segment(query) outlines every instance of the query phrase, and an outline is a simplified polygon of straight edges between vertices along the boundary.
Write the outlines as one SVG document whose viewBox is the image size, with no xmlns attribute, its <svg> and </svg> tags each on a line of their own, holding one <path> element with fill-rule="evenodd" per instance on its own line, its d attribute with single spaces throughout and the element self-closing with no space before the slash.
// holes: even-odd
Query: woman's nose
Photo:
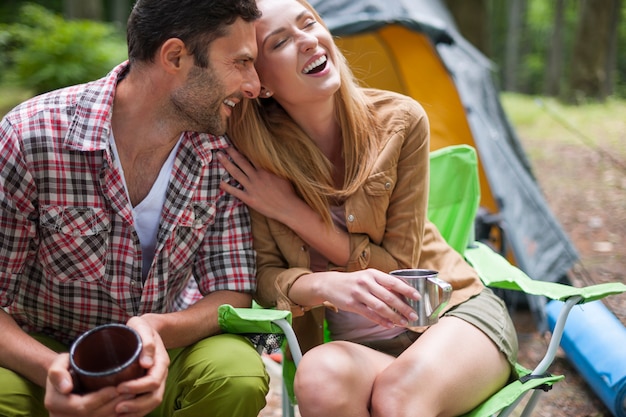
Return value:
<svg viewBox="0 0 626 417">
<path fill-rule="evenodd" d="M 318 40 L 317 37 L 311 34 L 304 32 L 305 33 L 301 33 L 299 41 L 300 43 L 300 50 L 303 52 L 316 48 L 318 44 Z"/>
</svg>

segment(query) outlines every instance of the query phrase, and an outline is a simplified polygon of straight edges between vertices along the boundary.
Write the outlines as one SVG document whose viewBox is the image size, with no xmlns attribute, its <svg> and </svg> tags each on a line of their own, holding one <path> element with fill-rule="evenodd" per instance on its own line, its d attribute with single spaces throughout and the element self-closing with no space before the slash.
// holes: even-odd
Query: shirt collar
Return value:
<svg viewBox="0 0 626 417">
<path fill-rule="evenodd" d="M 112 109 L 117 83 L 125 77 L 130 69 L 128 61 L 120 64 L 113 69 L 103 78 L 86 84 L 83 92 L 78 98 L 73 119 L 64 142 L 71 148 L 84 151 L 90 151 L 106 149 L 111 131 L 111 125 Z M 212 160 L 212 150 L 223 149 L 231 145 L 227 136 L 218 136 L 210 134 L 193 132 L 184 132 L 181 146 L 185 146 L 188 141 L 197 152 L 204 164 Z"/>
<path fill-rule="evenodd" d="M 65 144 L 71 148 L 84 151 L 102 150 L 108 146 L 108 140 L 111 129 L 111 122 L 113 101 L 118 80 L 124 77 L 129 67 L 128 62 L 124 62 L 116 67 L 104 77 L 86 84 L 77 99 L 71 124 L 65 138 Z"/>
</svg>

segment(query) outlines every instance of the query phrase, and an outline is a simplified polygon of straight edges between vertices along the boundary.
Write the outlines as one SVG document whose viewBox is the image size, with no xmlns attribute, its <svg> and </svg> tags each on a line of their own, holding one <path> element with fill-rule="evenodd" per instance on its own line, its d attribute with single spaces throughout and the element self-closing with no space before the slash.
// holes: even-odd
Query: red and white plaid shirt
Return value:
<svg viewBox="0 0 626 417">
<path fill-rule="evenodd" d="M 253 292 L 255 288 L 255 261 L 248 212 L 243 203 L 219 189 L 219 182 L 230 176 L 214 156 L 215 152 L 228 146 L 227 138 L 185 132 L 177 154 L 161 217 L 154 262 L 144 281 L 141 270 L 141 248 L 123 180 L 115 166 L 109 140 L 113 99 L 118 79 L 126 73 L 128 65 L 124 62 L 104 78 L 84 85 L 74 86 L 33 98 L 10 112 L 0 124 L 0 304 L 26 331 L 43 333 L 69 344 L 81 333 L 104 322 L 126 322 L 131 316 L 149 313 L 165 313 L 185 308 L 199 297 L 192 276 L 197 279 L 197 287 L 203 295 L 218 290 Z"/>
</svg>

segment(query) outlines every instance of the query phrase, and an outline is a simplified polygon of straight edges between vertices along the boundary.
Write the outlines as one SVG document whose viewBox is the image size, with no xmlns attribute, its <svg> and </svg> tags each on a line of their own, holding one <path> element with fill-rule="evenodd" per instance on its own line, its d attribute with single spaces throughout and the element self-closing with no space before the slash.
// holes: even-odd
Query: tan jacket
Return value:
<svg viewBox="0 0 626 417">
<path fill-rule="evenodd" d="M 427 208 L 429 150 L 429 124 L 423 108 L 411 98 L 385 91 L 367 89 L 368 94 L 382 130 L 377 134 L 380 141 L 378 157 L 371 174 L 362 188 L 345 202 L 346 224 L 350 234 L 351 256 L 347 266 L 333 266 L 332 270 L 351 271 L 373 268 L 387 272 L 396 269 L 417 267 L 438 270 L 440 278 L 451 283 L 454 290 L 447 309 L 480 292 L 483 287 L 476 273 L 444 240 L 433 224 L 425 220 Z M 286 226 L 252 211 L 252 226 L 258 266 L 256 299 L 262 306 L 293 310 L 294 328 L 304 352 L 322 341 L 322 327 L 325 307 L 315 308 L 303 316 L 303 309 L 291 302 L 288 296 L 291 285 L 302 275 L 311 273 L 308 245 Z"/>
</svg>

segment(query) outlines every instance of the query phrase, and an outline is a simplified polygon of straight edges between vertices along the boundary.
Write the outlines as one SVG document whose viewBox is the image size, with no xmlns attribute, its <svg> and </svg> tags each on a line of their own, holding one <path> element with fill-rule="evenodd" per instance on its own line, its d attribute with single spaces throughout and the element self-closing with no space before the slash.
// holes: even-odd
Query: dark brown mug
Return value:
<svg viewBox="0 0 626 417">
<path fill-rule="evenodd" d="M 80 393 L 92 392 L 108 386 L 115 386 L 125 381 L 138 378 L 145 375 L 145 370 L 139 363 L 139 359 L 143 346 L 139 334 L 133 329 L 123 324 L 116 324 L 112 323 L 96 327 L 82 334 L 72 345 L 70 349 L 70 369 L 74 382 L 74 391 Z"/>
</svg>

